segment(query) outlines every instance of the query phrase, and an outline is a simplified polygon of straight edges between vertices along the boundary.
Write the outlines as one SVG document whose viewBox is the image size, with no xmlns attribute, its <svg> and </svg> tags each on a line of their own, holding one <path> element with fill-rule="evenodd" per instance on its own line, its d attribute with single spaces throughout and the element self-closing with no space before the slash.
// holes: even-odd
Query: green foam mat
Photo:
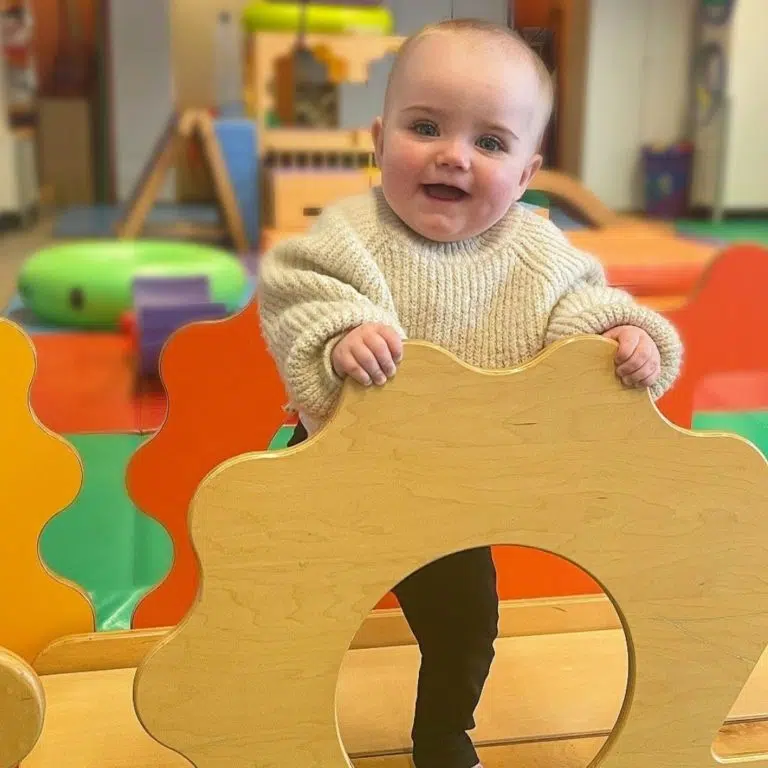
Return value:
<svg viewBox="0 0 768 768">
<path fill-rule="evenodd" d="M 97 631 L 129 629 L 134 610 L 142 598 L 165 577 L 172 563 L 173 552 L 171 539 L 160 524 L 140 512 L 130 500 L 125 489 L 126 468 L 133 454 L 150 435 L 128 434 L 73 434 L 64 436 L 79 454 L 83 467 L 83 485 L 77 498 L 72 505 L 49 522 L 41 535 L 40 548 L 42 559 L 57 574 L 81 586 L 88 594 L 94 606 Z M 293 427 L 282 427 L 271 441 L 269 451 L 285 448 L 293 433 Z"/>
<path fill-rule="evenodd" d="M 84 475 L 81 491 L 71 506 L 49 522 L 43 532 L 40 543 L 41 555 L 49 567 L 58 574 L 80 585 L 89 595 L 95 610 L 98 631 L 129 628 L 133 611 L 142 597 L 167 574 L 172 561 L 172 547 L 170 537 L 160 524 L 138 511 L 129 499 L 125 487 L 125 475 L 128 461 L 147 436 L 133 434 L 75 434 L 64 436 L 80 454 Z"/>
<path fill-rule="evenodd" d="M 718 239 L 731 243 L 752 243 L 768 247 L 768 218 L 760 219 L 749 217 L 739 219 L 735 218 L 719 222 L 714 222 L 703 220 L 684 219 L 676 222 L 677 231 L 682 234 Z"/>
<path fill-rule="evenodd" d="M 294 427 L 290 426 L 283 426 L 278 431 L 268 447 L 268 450 L 278 450 L 286 448 L 288 443 L 294 432 Z"/>
<path fill-rule="evenodd" d="M 698 412 L 693 415 L 692 426 L 693 430 L 700 430 L 726 432 L 738 435 L 750 441 L 762 452 L 764 456 L 768 457 L 768 411 L 757 410 L 753 411 L 716 411 Z"/>
</svg>

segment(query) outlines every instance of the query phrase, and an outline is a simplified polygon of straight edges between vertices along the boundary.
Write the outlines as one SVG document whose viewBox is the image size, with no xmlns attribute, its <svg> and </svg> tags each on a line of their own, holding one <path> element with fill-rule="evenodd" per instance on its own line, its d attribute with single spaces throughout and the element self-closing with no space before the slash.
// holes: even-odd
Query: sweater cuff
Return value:
<svg viewBox="0 0 768 768">
<path fill-rule="evenodd" d="M 682 362 L 682 344 L 678 333 L 674 326 L 661 315 L 630 300 L 624 301 L 612 301 L 581 308 L 579 313 L 554 316 L 548 330 L 548 343 L 568 336 L 597 334 L 601 335 L 615 327 L 626 325 L 641 328 L 650 336 L 659 350 L 660 358 L 660 372 L 658 380 L 649 390 L 652 398 L 657 400 L 670 389 L 679 374 Z"/>
<path fill-rule="evenodd" d="M 362 313 L 351 312 L 347 317 L 337 317 L 335 332 L 318 345 L 310 345 L 295 355 L 289 364 L 287 376 L 294 394 L 296 408 L 318 422 L 325 422 L 336 406 L 344 381 L 334 370 L 331 359 L 334 347 L 344 336 L 355 328 L 366 323 L 380 323 L 393 327 L 403 339 L 406 337 L 403 328 L 385 311 L 374 307 L 365 317 Z"/>
</svg>

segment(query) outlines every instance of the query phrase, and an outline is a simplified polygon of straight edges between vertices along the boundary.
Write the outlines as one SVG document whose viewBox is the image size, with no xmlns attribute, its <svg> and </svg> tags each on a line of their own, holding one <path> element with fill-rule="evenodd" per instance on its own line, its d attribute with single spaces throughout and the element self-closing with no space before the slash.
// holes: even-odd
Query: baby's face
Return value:
<svg viewBox="0 0 768 768">
<path fill-rule="evenodd" d="M 541 162 L 536 152 L 541 95 L 535 70 L 522 51 L 479 35 L 468 37 L 442 32 L 422 39 L 409 54 L 393 83 L 385 116 L 374 123 L 373 134 L 384 194 L 393 210 L 408 226 L 426 238 L 445 242 L 473 237 L 495 224 L 521 195 Z"/>
</svg>

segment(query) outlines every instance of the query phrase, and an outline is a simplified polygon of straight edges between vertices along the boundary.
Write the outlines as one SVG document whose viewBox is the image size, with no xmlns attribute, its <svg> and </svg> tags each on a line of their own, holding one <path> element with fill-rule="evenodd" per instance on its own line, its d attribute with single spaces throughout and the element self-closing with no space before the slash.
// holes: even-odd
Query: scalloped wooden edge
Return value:
<svg viewBox="0 0 768 768">
<path fill-rule="evenodd" d="M 256 301 L 252 299 L 245 307 L 224 318 L 198 321 L 175 331 L 166 342 L 161 351 L 159 362 L 160 381 L 167 394 L 167 414 L 160 428 L 138 448 L 129 461 L 126 471 L 126 488 L 129 496 L 139 512 L 162 527 L 170 537 L 174 550 L 174 559 L 164 577 L 143 596 L 134 610 L 131 623 L 133 629 L 150 629 L 162 625 L 171 625 L 180 620 L 193 600 L 199 579 L 199 561 L 187 534 L 183 541 L 179 541 L 178 509 L 174 509 L 169 516 L 167 498 L 159 500 L 157 495 L 149 496 L 148 487 L 154 488 L 154 471 L 147 471 L 148 466 L 159 471 L 158 452 L 165 450 L 168 445 L 178 441 L 178 433 L 187 431 L 179 426 L 185 421 L 176 416 L 180 401 L 186 413 L 198 390 L 188 383 L 187 371 L 191 364 L 190 347 L 209 344 L 209 334 L 227 329 L 237 337 L 250 335 L 245 331 L 261 332 Z M 259 365 L 261 379 L 252 383 L 251 394 L 261 393 L 263 400 L 259 405 L 261 415 L 251 423 L 253 440 L 264 423 L 268 426 L 263 432 L 265 450 L 284 419 L 283 404 L 285 396 L 281 386 L 279 418 L 274 418 L 274 424 L 268 422 L 270 401 L 274 388 L 280 381 L 276 368 L 272 366 L 264 372 Z M 224 432 L 225 416 L 232 417 L 226 408 L 218 411 L 218 435 L 208 440 L 206 450 L 210 451 L 213 444 L 232 443 L 231 430 Z M 183 470 L 183 481 L 172 480 L 174 491 L 187 486 L 187 468 L 191 463 L 187 457 Z M 265 359 L 269 359 L 265 348 L 248 353 L 249 365 L 263 352 Z M 217 387 L 207 391 L 205 395 L 222 395 L 221 379 L 215 381 Z M 167 606 L 172 596 L 175 610 L 171 611 Z M 203 443 L 206 436 L 198 434 L 196 442 Z M 231 365 L 235 365 L 236 355 L 232 355 Z M 238 432 L 238 442 L 242 442 L 243 435 Z M 199 472 L 198 483 L 204 474 Z M 193 490 L 188 493 L 191 502 Z M 177 557 L 181 548 L 182 558 Z"/>
<path fill-rule="evenodd" d="M 41 681 L 26 661 L 16 654 L 0 647 L 0 768 L 14 768 L 31 753 L 42 733 L 46 706 L 45 695 Z"/>
<path fill-rule="evenodd" d="M 270 625 L 254 627 L 251 635 L 238 635 L 238 655 L 241 656 L 248 645 L 252 645 L 254 659 L 261 658 L 259 651 L 263 643 L 269 643 L 271 655 L 269 669 L 255 660 L 254 667 L 239 670 L 237 692 L 233 690 L 227 700 L 228 708 L 216 709 L 217 718 L 206 707 L 206 695 L 201 692 L 206 685 L 213 685 L 216 664 L 223 664 L 224 649 L 214 649 L 233 630 L 230 626 L 232 616 L 224 606 L 228 601 L 239 613 L 248 609 L 248 599 L 238 595 L 238 587 L 254 600 L 264 599 L 263 587 L 258 580 L 268 563 L 272 569 L 273 559 L 281 548 L 279 532 L 270 537 L 253 537 L 264 550 L 256 560 L 251 555 L 227 560 L 226 577 L 222 574 L 216 589 L 206 590 L 203 585 L 194 607 L 181 624 L 144 660 L 136 675 L 133 691 L 137 715 L 145 728 L 159 741 L 198 762 L 199 768 L 217 760 L 222 754 L 216 744 L 223 744 L 230 736 L 238 740 L 227 758 L 239 766 L 259 751 L 265 761 L 287 758 L 287 750 L 296 749 L 282 740 L 267 740 L 272 727 L 282 733 L 289 723 L 283 720 L 286 717 L 286 701 L 290 700 L 294 708 L 301 704 L 305 710 L 299 713 L 299 721 L 312 724 L 313 743 L 316 759 L 330 764 L 333 752 L 338 749 L 338 720 L 336 726 L 336 739 L 331 734 L 325 720 L 329 712 L 319 712 L 319 690 L 325 690 L 329 681 L 319 674 L 306 679 L 306 672 L 310 651 L 313 654 L 312 668 L 328 670 L 345 637 L 348 641 L 362 616 L 359 615 L 361 606 L 375 592 L 377 595 L 386 589 L 386 582 L 393 583 L 394 574 L 412 572 L 419 564 L 456 550 L 456 544 L 460 542 L 461 548 L 508 542 L 499 539 L 498 522 L 489 522 L 497 512 L 477 510 L 481 519 L 472 525 L 466 525 L 463 518 L 439 518 L 444 527 L 432 531 L 428 542 L 409 535 L 412 528 L 405 521 L 413 521 L 413 510 L 389 506 L 388 511 L 396 512 L 388 523 L 390 535 L 400 521 L 405 527 L 383 549 L 379 541 L 377 556 L 386 558 L 379 562 L 374 558 L 375 565 L 368 565 L 369 572 L 363 584 L 358 582 L 362 575 L 358 569 L 355 572 L 355 581 L 350 578 L 336 583 L 334 605 L 350 605 L 348 616 L 343 611 L 333 610 L 333 623 L 330 625 L 325 604 L 329 598 L 320 597 L 319 585 L 326 583 L 329 573 L 319 571 L 327 569 L 332 559 L 335 568 L 358 566 L 359 549 L 343 552 L 342 537 L 332 545 L 327 537 L 312 537 L 318 560 L 307 549 L 304 567 L 295 573 L 298 581 L 290 581 L 290 597 L 282 594 L 280 583 L 270 579 L 271 597 L 277 607 L 270 615 Z M 749 512 L 749 520 L 754 524 L 765 524 L 754 511 L 761 497 L 768 502 L 768 463 L 754 444 L 736 435 L 691 432 L 668 421 L 651 400 L 647 392 L 628 392 L 616 382 L 611 344 L 604 339 L 584 340 L 582 337 L 566 340 L 550 347 L 526 365 L 504 371 L 484 371 L 459 361 L 457 358 L 429 344 L 411 343 L 407 347 L 400 377 L 381 390 L 365 390 L 348 382 L 338 407 L 329 422 L 306 442 L 287 450 L 275 453 L 248 453 L 222 463 L 206 477 L 198 488 L 191 513 L 192 538 L 199 558 L 201 542 L 206 536 L 206 558 L 200 558 L 204 564 L 208 558 L 218 564 L 236 553 L 227 537 L 227 524 L 236 525 L 240 536 L 254 512 L 248 504 L 247 482 L 262 490 L 288 478 L 288 464 L 292 472 L 308 471 L 307 483 L 331 466 L 337 457 L 343 456 L 354 432 L 355 454 L 359 459 L 362 455 L 370 460 L 387 455 L 386 443 L 378 452 L 373 451 L 369 429 L 357 429 L 368 418 L 372 420 L 366 426 L 372 428 L 385 427 L 384 432 L 392 422 L 395 405 L 409 403 L 410 410 L 402 412 L 402 423 L 407 423 L 411 429 L 418 410 L 414 404 L 439 385 L 423 383 L 434 373 L 442 378 L 463 371 L 472 375 L 466 376 L 456 386 L 465 389 L 472 384 L 475 398 L 461 415 L 453 414 L 450 426 L 446 426 L 446 410 L 432 408 L 430 416 L 414 427 L 416 435 L 433 434 L 424 430 L 439 425 L 436 440 L 441 440 L 440 433 L 446 435 L 447 445 L 453 445 L 450 430 L 456 426 L 454 419 L 477 418 L 487 390 L 481 391 L 481 383 L 487 388 L 491 379 L 531 372 L 518 383 L 524 395 L 529 393 L 523 387 L 542 385 L 535 377 L 542 376 L 546 386 L 552 387 L 546 398 L 555 394 L 563 404 L 558 407 L 574 423 L 569 425 L 578 437 L 566 443 L 572 451 L 579 441 L 591 439 L 590 446 L 595 446 L 595 434 L 607 439 L 613 451 L 626 444 L 624 434 L 629 423 L 632 435 L 640 435 L 647 442 L 637 454 L 646 463 L 641 475 L 649 471 L 652 454 L 659 446 L 665 449 L 659 459 L 662 462 L 655 469 L 654 492 L 667 495 L 660 498 L 654 509 L 656 516 L 678 503 L 676 522 L 679 525 L 689 515 L 696 517 L 693 506 L 706 498 L 701 495 L 705 485 L 708 503 L 715 504 L 715 509 L 726 514 L 717 521 L 733 523 L 733 514 Z M 639 752 L 639 731 L 648 728 L 650 719 L 662 717 L 666 707 L 661 702 L 661 692 L 668 698 L 670 690 L 679 690 L 673 682 L 657 692 L 654 708 L 648 709 L 648 682 L 641 676 L 639 680 L 630 674 L 629 690 L 618 720 L 618 728 L 606 744 L 601 757 L 608 757 L 607 764 L 615 766 L 621 758 L 627 761 L 623 766 L 644 766 L 643 760 L 659 757 L 658 749 L 676 749 L 681 766 L 692 766 L 691 750 L 700 749 L 699 730 L 703 724 L 693 725 L 675 704 L 675 722 L 679 727 L 674 734 L 667 733 L 663 727 L 655 744 L 644 743 L 645 752 Z M 622 621 L 630 608 L 630 668 L 632 671 L 640 661 L 653 668 L 653 691 L 658 684 L 661 661 L 647 653 L 651 636 L 663 626 L 668 634 L 671 630 L 666 624 L 657 626 L 658 618 L 650 618 L 639 611 L 637 602 L 641 589 L 648 588 L 633 576 L 630 582 L 626 569 L 631 566 L 631 560 L 614 554 L 614 560 L 600 562 L 603 569 L 613 574 L 614 592 L 622 593 L 617 601 L 623 605 Z M 748 661 L 755 663 L 764 647 L 764 642 L 755 643 L 756 611 L 762 617 L 759 599 L 750 613 L 752 636 L 738 636 L 743 647 L 734 658 L 726 654 L 720 668 L 708 666 L 709 671 L 704 694 L 719 706 L 731 694 L 730 676 L 735 670 L 740 674 Z M 539 400 L 535 405 L 517 406 L 510 404 L 507 418 L 520 418 L 520 411 L 528 407 L 541 421 L 529 422 L 540 428 L 535 437 L 539 442 L 530 444 L 538 446 L 539 461 L 543 447 L 556 444 L 550 435 L 562 435 L 561 426 L 544 418 L 548 407 L 551 415 L 554 400 L 547 407 Z M 572 555 L 581 566 L 593 573 L 601 556 L 594 535 L 585 535 L 584 520 L 580 520 L 581 528 L 567 537 Z M 259 735 L 238 730 L 244 712 L 255 704 L 251 697 L 271 685 L 269 714 Z M 268 496 L 258 511 L 259 517 L 268 527 L 271 515 L 283 522 L 287 509 L 295 515 L 304 509 L 291 493 L 288 498 Z M 525 524 L 532 520 L 521 517 L 523 527 L 518 543 L 552 550 L 561 556 L 567 556 L 545 542 L 555 542 L 563 532 L 537 528 L 524 531 Z M 346 485 L 334 485 L 334 504 L 314 504 L 313 524 L 330 526 L 339 498 L 355 483 L 348 478 Z M 521 475 L 514 479 L 516 493 L 530 506 L 541 491 L 534 490 L 536 481 L 545 482 L 550 477 L 546 472 L 534 478 Z M 601 421 L 601 427 L 589 426 L 583 420 L 586 397 L 595 398 L 588 406 L 593 409 L 615 407 L 611 421 Z M 679 496 L 680 475 L 659 482 L 658 470 L 665 466 L 663 454 L 681 459 L 677 469 L 688 473 L 683 475 L 685 496 Z M 422 348 L 422 356 L 414 355 L 423 364 L 421 378 L 411 379 L 412 389 L 398 389 L 397 381 L 401 380 L 410 366 L 411 354 L 416 347 Z M 568 397 L 553 382 L 561 381 L 570 353 L 571 363 L 577 362 L 585 367 L 567 377 L 572 387 L 579 378 L 579 391 Z M 678 652 L 687 639 L 689 646 L 685 650 L 688 664 L 694 659 L 702 661 L 715 649 L 690 646 L 691 640 L 683 633 L 675 641 Z M 698 558 L 698 566 L 708 573 L 715 562 L 700 545 L 691 544 L 691 559 Z M 618 479 L 606 476 L 606 487 L 599 498 L 604 502 L 618 494 Z M 668 551 L 661 546 L 662 554 L 649 557 L 651 550 L 645 550 L 643 567 L 650 568 L 657 562 L 664 576 L 664 564 L 669 568 L 667 561 L 656 560 Z M 701 611 L 717 611 L 715 604 L 720 593 L 707 593 L 701 604 L 694 603 Z M 692 454 L 696 460 L 704 460 L 705 442 L 718 443 L 719 453 L 708 457 L 703 464 L 691 464 Z M 670 677 L 690 675 L 688 665 L 666 663 Z M 294 544 L 282 547 L 285 550 L 281 557 L 293 562 L 296 557 L 304 557 Z M 642 700 L 644 716 L 628 717 L 633 700 Z M 698 473 L 718 462 L 723 471 L 717 474 L 707 471 L 706 482 L 702 482 Z M 747 473 L 752 485 L 737 486 L 734 471 Z M 477 496 L 464 488 L 463 504 L 477 507 Z M 215 510 L 217 526 L 208 531 L 205 528 L 204 518 Z M 631 510 L 611 508 L 617 526 Z M 290 620 L 280 612 L 281 600 L 289 599 L 291 606 Z M 726 553 L 732 557 L 740 538 L 728 539 Z M 574 520 L 585 513 L 585 502 L 576 504 Z M 586 464 L 590 473 L 597 467 L 599 452 Z M 675 436 L 685 440 L 689 450 L 679 449 Z M 290 693 L 297 681 L 304 693 L 297 698 L 296 693 Z M 402 430 L 393 429 L 389 441 L 402 437 Z M 722 577 L 729 583 L 737 575 L 727 570 Z M 664 538 L 657 528 L 651 528 L 657 535 L 655 541 L 658 545 Z M 483 412 L 486 428 L 494 424 L 493 419 Z M 654 508 L 641 501 L 638 509 L 647 512 Z M 486 458 L 495 443 L 484 444 Z M 293 627 L 293 634 L 285 632 L 284 622 Z M 219 683 L 226 684 L 226 676 L 234 673 L 230 668 Z M 279 669 L 282 683 L 277 687 L 276 670 Z M 351 503 L 361 504 L 361 500 L 350 494 Z M 520 479 L 528 483 L 526 490 L 520 490 Z M 513 425 L 524 429 L 528 422 L 516 422 Z M 323 649 L 312 644 L 322 637 Z M 196 649 L 198 656 L 195 664 L 189 665 Z M 512 389 L 503 393 L 504 397 L 514 397 Z M 426 475 L 434 487 L 437 477 Z M 329 559 L 327 548 L 333 546 L 333 557 Z M 455 472 L 455 456 L 448 462 Z M 665 605 L 674 604 L 674 592 Z M 615 752 L 608 754 L 616 742 L 619 748 Z M 341 477 L 336 472 L 333 479 L 338 484 Z M 378 535 L 383 536 L 382 525 L 377 526 Z M 193 713 L 189 708 L 194 699 L 196 709 Z M 341 594 L 345 589 L 350 593 L 342 600 Z M 634 596 L 634 601 L 626 600 L 628 593 Z M 727 540 L 718 538 L 721 548 Z M 279 644 L 276 634 L 283 630 Z M 363 406 L 362 397 L 371 397 Z M 313 622 L 302 624 L 311 615 Z M 605 351 L 598 351 L 597 345 L 602 344 Z M 763 599 L 768 609 L 768 593 Z M 287 564 L 278 558 L 274 564 Z M 494 393 L 498 402 L 502 393 Z M 218 603 L 209 597 L 215 593 Z M 439 390 L 439 400 L 446 390 Z M 711 536 L 711 526 L 704 533 Z M 236 546 L 248 545 L 238 540 Z M 761 619 L 768 628 L 768 618 Z M 474 474 L 473 484 L 480 481 Z M 281 486 L 280 492 L 285 494 L 286 488 Z M 509 442 L 513 433 L 506 433 Z M 699 452 L 691 450 L 698 444 Z M 452 394 L 446 395 L 446 405 Z M 670 517 L 660 518 L 670 523 Z M 734 532 L 722 532 L 722 537 Z M 726 621 L 722 615 L 716 621 Z M 494 535 L 483 531 L 495 530 Z M 657 609 L 664 615 L 661 604 Z M 215 697 L 220 708 L 221 700 Z M 342 750 L 336 759 L 341 760 Z M 303 739 L 309 738 L 307 730 Z M 380 440 L 380 433 L 373 436 Z M 319 444 L 326 444 L 318 451 Z M 372 465 L 364 469 L 372 471 Z M 237 700 L 242 699 L 240 709 Z"/>
<path fill-rule="evenodd" d="M 68 627 L 58 637 L 66 636 L 75 631 L 87 632 L 95 629 L 96 620 L 94 607 L 86 591 L 82 586 L 54 571 L 42 557 L 39 548 L 39 542 L 47 526 L 55 519 L 65 515 L 82 491 L 84 470 L 81 458 L 73 445 L 62 436 L 53 431 L 41 422 L 32 406 L 32 391 L 38 366 L 36 349 L 30 336 L 16 323 L 6 318 L 0 318 L 0 336 L 5 332 L 15 335 L 16 339 L 13 343 L 18 344 L 18 353 L 23 356 L 26 369 L 23 376 L 25 394 L 25 404 L 23 411 L 34 429 L 43 437 L 59 446 L 62 456 L 66 453 L 70 459 L 77 463 L 78 477 L 77 487 L 72 489 L 71 494 L 58 503 L 58 508 L 41 525 L 37 533 L 36 564 L 49 577 L 50 581 L 65 590 L 71 606 L 79 599 L 82 607 L 86 607 L 89 619 L 87 624 L 79 625 L 82 616 L 75 617 L 74 610 L 67 618 Z M 25 661 L 30 662 L 36 653 L 43 649 L 55 637 L 50 637 Z M 19 385 L 21 385 L 22 375 L 18 375 Z"/>
</svg>

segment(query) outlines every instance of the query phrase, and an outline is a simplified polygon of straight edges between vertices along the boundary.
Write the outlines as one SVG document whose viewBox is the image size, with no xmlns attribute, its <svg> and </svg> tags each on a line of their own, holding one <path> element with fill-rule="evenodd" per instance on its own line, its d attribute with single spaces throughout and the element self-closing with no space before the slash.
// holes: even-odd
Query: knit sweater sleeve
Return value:
<svg viewBox="0 0 768 768">
<path fill-rule="evenodd" d="M 342 210 L 328 207 L 308 234 L 283 240 L 262 258 L 257 292 L 262 329 L 269 351 L 275 360 L 293 408 L 319 422 L 327 417 L 335 405 L 343 382 L 332 368 L 331 354 L 336 342 L 347 332 L 364 323 L 379 323 L 391 326 L 404 338 L 385 280 L 372 256 Z"/>
<path fill-rule="evenodd" d="M 546 344 L 569 336 L 594 334 L 599 335 L 617 326 L 628 325 L 641 328 L 652 338 L 660 353 L 660 374 L 658 380 L 650 389 L 651 396 L 657 400 L 672 386 L 680 371 L 683 353 L 681 340 L 675 327 L 659 313 L 638 304 L 631 295 L 622 290 L 608 286 L 604 270 L 599 261 L 571 246 L 559 232 L 555 237 L 556 241 L 554 266 L 560 288 L 557 300 L 548 322 Z"/>
</svg>

